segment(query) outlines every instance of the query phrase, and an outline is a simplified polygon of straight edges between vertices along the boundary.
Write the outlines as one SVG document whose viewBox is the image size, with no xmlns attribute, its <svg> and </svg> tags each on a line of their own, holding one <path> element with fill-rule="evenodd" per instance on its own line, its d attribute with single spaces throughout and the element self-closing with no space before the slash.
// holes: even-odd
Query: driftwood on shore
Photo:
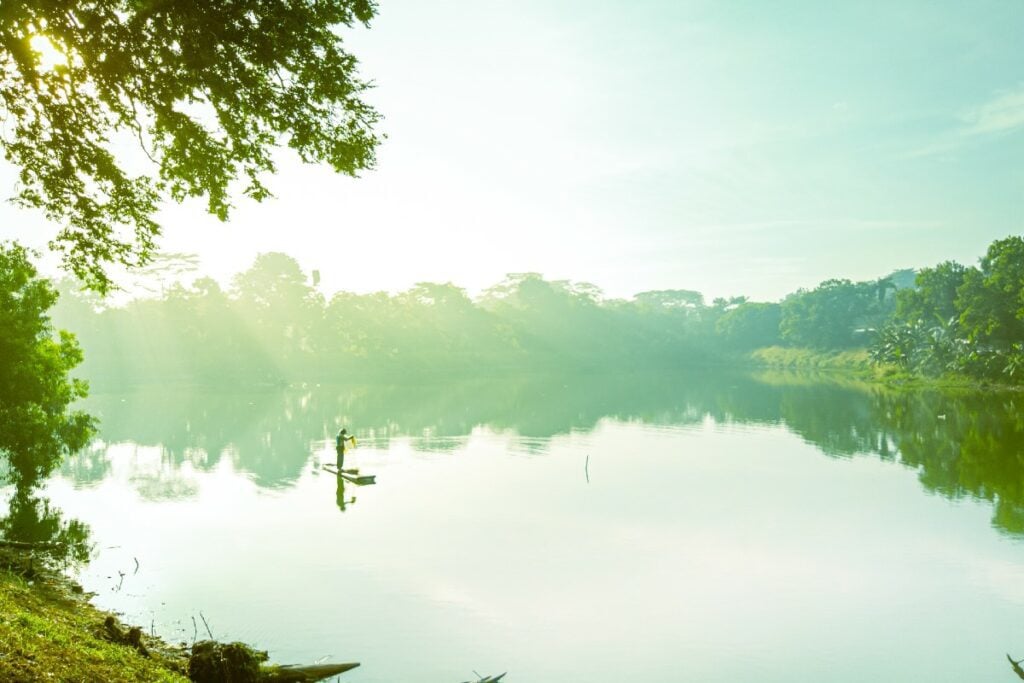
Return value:
<svg viewBox="0 0 1024 683">
<path fill-rule="evenodd" d="M 358 667 L 359 663 L 320 664 L 303 666 L 266 665 L 267 653 L 254 650 L 243 643 L 220 643 L 213 641 L 201 641 L 193 645 L 188 667 L 189 678 L 196 683 L 221 683 L 228 680 L 237 683 L 311 683 L 332 677 Z"/>
<path fill-rule="evenodd" d="M 318 681 L 346 672 L 361 665 L 351 661 L 350 663 L 324 664 L 303 666 L 285 666 L 273 667 L 261 670 L 259 680 L 274 683 L 301 683 Z"/>
</svg>

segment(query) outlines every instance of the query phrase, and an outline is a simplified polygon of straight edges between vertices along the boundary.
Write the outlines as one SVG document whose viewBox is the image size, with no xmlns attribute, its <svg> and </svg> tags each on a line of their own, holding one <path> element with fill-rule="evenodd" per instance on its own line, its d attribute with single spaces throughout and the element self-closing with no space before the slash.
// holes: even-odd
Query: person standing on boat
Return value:
<svg viewBox="0 0 1024 683">
<path fill-rule="evenodd" d="M 337 469 L 342 472 L 344 465 L 344 458 L 347 441 L 351 441 L 355 446 L 355 438 L 352 436 L 348 436 L 347 429 L 342 428 L 339 432 L 336 438 Z"/>
</svg>

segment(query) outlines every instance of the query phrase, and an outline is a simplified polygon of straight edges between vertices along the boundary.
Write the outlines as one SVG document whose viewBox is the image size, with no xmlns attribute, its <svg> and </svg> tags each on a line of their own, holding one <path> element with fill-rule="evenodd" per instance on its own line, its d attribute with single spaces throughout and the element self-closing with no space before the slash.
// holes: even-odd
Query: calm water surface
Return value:
<svg viewBox="0 0 1024 683">
<path fill-rule="evenodd" d="M 630 377 L 565 378 L 385 387 L 304 387 L 262 392 L 157 391 L 96 395 L 88 406 L 103 418 L 102 441 L 67 465 L 45 491 L 54 507 L 89 524 L 95 556 L 79 575 L 98 603 L 177 641 L 212 635 L 256 643 L 282 662 L 361 661 L 345 682 L 456 682 L 507 670 L 510 683 L 584 681 L 1013 681 L 1005 652 L 1024 658 L 1024 426 L 1013 397 L 898 395 L 790 377 Z M 378 476 L 375 486 L 343 486 L 320 466 L 334 459 L 332 434 L 344 424 L 361 440 L 345 463 Z"/>
</svg>

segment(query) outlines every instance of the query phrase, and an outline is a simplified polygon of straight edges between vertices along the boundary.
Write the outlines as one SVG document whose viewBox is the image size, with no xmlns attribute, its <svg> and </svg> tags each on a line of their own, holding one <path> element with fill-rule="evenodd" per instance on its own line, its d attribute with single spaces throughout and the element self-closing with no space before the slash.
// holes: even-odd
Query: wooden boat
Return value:
<svg viewBox="0 0 1024 683">
<path fill-rule="evenodd" d="M 326 463 L 322 465 L 322 468 L 332 472 L 336 474 L 339 473 L 337 466 L 331 463 Z M 352 475 L 358 475 L 361 471 L 357 468 L 348 468 L 340 470 L 340 473 Z"/>
<path fill-rule="evenodd" d="M 375 484 L 375 475 L 359 475 L 357 470 L 338 470 L 335 465 L 325 464 L 321 467 L 327 471 L 341 477 L 351 483 L 358 485 L 366 485 Z"/>
</svg>

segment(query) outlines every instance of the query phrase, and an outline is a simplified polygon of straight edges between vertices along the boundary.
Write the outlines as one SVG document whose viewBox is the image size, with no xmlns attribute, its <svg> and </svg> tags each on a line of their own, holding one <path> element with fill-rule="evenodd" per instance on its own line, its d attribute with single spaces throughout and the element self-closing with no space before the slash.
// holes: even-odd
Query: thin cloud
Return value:
<svg viewBox="0 0 1024 683">
<path fill-rule="evenodd" d="M 1024 85 L 1020 85 L 1014 90 L 1003 93 L 986 103 L 970 111 L 965 118 L 967 125 L 959 132 L 964 136 L 973 136 L 1000 133 L 1024 127 Z"/>
<path fill-rule="evenodd" d="M 931 143 L 913 150 L 904 156 L 911 158 L 916 158 L 951 152 L 964 146 L 1001 134 L 1011 134 L 1016 131 L 1024 129 L 1024 84 L 1020 84 L 1013 89 L 1002 91 L 987 102 L 964 111 L 959 118 L 961 123 L 957 128 L 944 132 Z"/>
</svg>

